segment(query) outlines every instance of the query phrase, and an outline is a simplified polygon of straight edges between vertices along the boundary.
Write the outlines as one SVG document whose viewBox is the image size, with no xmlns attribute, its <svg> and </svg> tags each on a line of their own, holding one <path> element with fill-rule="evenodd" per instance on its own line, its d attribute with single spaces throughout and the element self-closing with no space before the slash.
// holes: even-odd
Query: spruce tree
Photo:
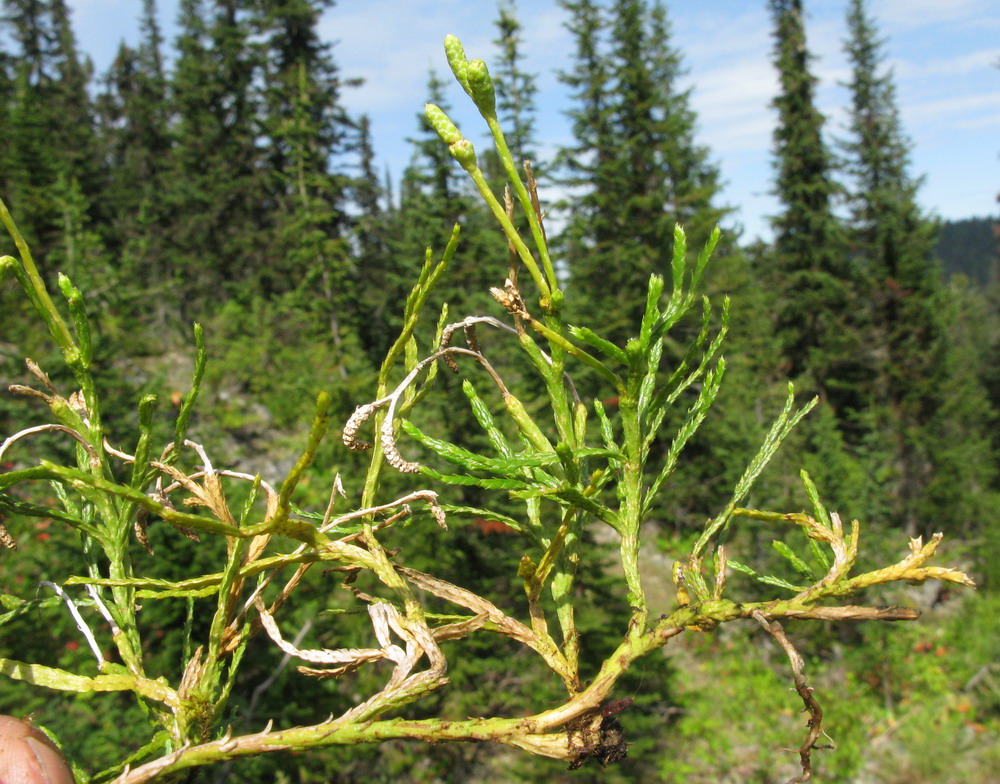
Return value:
<svg viewBox="0 0 1000 784">
<path fill-rule="evenodd" d="M 913 391 L 913 379 L 925 379 L 935 387 L 934 368 L 941 365 L 940 347 L 943 286 L 939 270 L 932 260 L 937 236 L 935 222 L 923 214 L 916 200 L 920 181 L 908 175 L 910 143 L 903 133 L 896 104 L 891 71 L 883 68 L 883 45 L 862 0 L 852 0 L 847 20 L 850 36 L 844 45 L 852 66 L 851 90 L 850 139 L 843 143 L 850 186 L 852 253 L 859 259 L 867 290 L 866 295 L 871 298 L 877 342 L 886 355 L 884 371 L 889 374 L 876 385 L 891 400 L 897 402 Z"/>
<path fill-rule="evenodd" d="M 697 252 L 729 210 L 715 205 L 720 187 L 718 169 L 711 163 L 709 150 L 696 142 L 696 116 L 690 105 L 690 91 L 679 89 L 683 68 L 681 53 L 670 44 L 670 26 L 664 5 L 633 0 L 617 0 L 609 9 L 588 0 L 562 3 L 569 14 L 568 27 L 576 42 L 574 70 L 560 75 L 572 90 L 577 103 L 571 113 L 575 144 L 559 152 L 561 180 L 573 189 L 567 226 L 560 238 L 569 276 L 567 303 L 572 314 L 602 313 L 601 335 L 621 344 L 628 333 L 628 325 L 639 319 L 650 274 L 667 272 L 677 223 L 687 231 L 688 247 Z M 739 447 L 703 450 L 691 464 L 685 478 L 689 480 L 662 516 L 680 525 L 701 519 L 708 511 L 715 481 L 744 467 L 730 465 Z M 735 237 L 725 232 L 716 254 L 710 285 L 746 289 L 736 303 L 760 303 L 756 281 L 743 268 L 747 260 L 735 251 Z M 727 444 L 759 437 L 737 422 L 742 396 L 720 420 L 725 431 L 713 434 L 713 443 Z M 744 365 L 738 390 L 752 396 L 759 386 Z M 744 307 L 744 323 L 762 311 L 750 306 Z M 680 357 L 667 357 L 663 362 L 679 363 Z M 725 400 L 736 400 L 736 393 L 726 392 Z"/>
<path fill-rule="evenodd" d="M 351 123 L 340 103 L 341 80 L 328 45 L 320 40 L 317 27 L 322 9 L 332 5 L 332 1 L 287 0 L 262 6 L 256 26 L 264 36 L 264 134 L 268 139 L 267 166 L 271 180 L 268 188 L 274 201 L 275 245 L 271 262 L 261 271 L 260 286 L 265 295 L 297 290 L 299 307 L 311 307 L 332 345 L 340 372 L 345 374 L 344 339 L 353 340 L 354 327 L 348 323 L 357 299 L 356 282 L 348 235 L 350 223 L 345 206 L 349 178 L 331 169 L 334 158 L 344 154 Z"/>
<path fill-rule="evenodd" d="M 612 131 L 612 111 L 610 107 L 611 78 L 609 61 L 601 50 L 601 32 L 605 25 L 604 15 L 600 7 L 591 0 L 566 0 L 560 4 L 570 14 L 566 26 L 574 38 L 576 49 L 574 70 L 560 72 L 559 77 L 571 90 L 577 106 L 569 112 L 575 145 L 560 149 L 556 164 L 562 169 L 562 182 L 575 189 L 583 189 L 573 200 L 566 229 L 561 238 L 567 259 L 578 259 L 589 253 L 607 249 L 614 240 L 613 222 L 600 195 L 609 191 L 616 176 Z M 573 275 L 583 279 L 578 270 L 574 268 Z"/>
<path fill-rule="evenodd" d="M 585 0 L 562 4 L 570 13 L 569 28 L 577 41 L 576 67 L 561 77 L 573 90 L 579 107 L 570 112 L 576 144 L 560 153 L 567 185 L 584 191 L 575 197 L 564 239 L 573 301 L 581 308 L 599 308 L 607 314 L 606 337 L 620 341 L 625 326 L 640 316 L 646 283 L 652 271 L 662 273 L 670 256 L 675 223 L 686 226 L 692 247 L 698 247 L 727 212 L 712 204 L 720 188 L 717 169 L 709 161 L 709 151 L 695 141 L 695 116 L 689 105 L 689 92 L 680 90 L 677 83 L 683 72 L 680 54 L 669 45 L 670 31 L 664 6 L 639 0 L 617 0 L 605 15 L 597 4 Z M 602 31 L 612 38 L 609 47 L 601 44 Z"/>
<path fill-rule="evenodd" d="M 16 88 L 14 64 L 15 58 L 1 47 L 4 45 L 0 43 L 0 127 L 11 129 L 16 95 Z M 0 134 L 0 193 L 4 193 L 7 198 L 12 191 L 11 175 L 14 162 L 14 148 L 9 134 Z"/>
<path fill-rule="evenodd" d="M 164 336 L 176 296 L 174 276 L 168 272 L 167 258 L 171 242 L 169 228 L 172 217 L 163 197 L 169 186 L 167 179 L 173 152 L 170 127 L 173 120 L 168 102 L 167 81 L 163 61 L 163 40 L 157 20 L 155 0 L 144 0 L 141 21 L 142 40 L 136 49 L 122 44 L 105 80 L 105 89 L 99 101 L 104 158 L 108 166 L 109 183 L 104 201 L 108 222 L 108 243 L 117 261 L 123 286 L 120 307 L 155 326 L 157 335 Z"/>
<path fill-rule="evenodd" d="M 360 210 L 355 233 L 359 249 L 363 253 L 369 250 L 381 252 L 385 243 L 384 225 L 386 216 L 389 196 L 378 174 L 369 117 L 363 114 L 357 121 L 357 147 L 359 175 L 352 183 L 353 200 Z"/>
<path fill-rule="evenodd" d="M 849 36 L 844 46 L 852 66 L 849 139 L 843 144 L 851 186 L 852 252 L 864 274 L 864 297 L 872 314 L 865 341 L 873 370 L 870 388 L 872 423 L 882 441 L 891 492 L 890 514 L 895 523 L 912 534 L 939 526 L 957 510 L 980 506 L 983 480 L 971 455 L 984 453 L 977 423 L 990 420 L 989 408 L 966 353 L 955 343 L 956 311 L 934 256 L 937 234 L 935 221 L 924 215 L 916 200 L 920 181 L 909 174 L 911 145 L 901 126 L 891 71 L 884 66 L 884 45 L 863 0 L 852 0 L 847 17 Z M 961 454 L 951 447 L 961 441 Z"/>
<path fill-rule="evenodd" d="M 8 147 L 7 197 L 20 222 L 22 232 L 40 257 L 63 244 L 67 218 L 65 201 L 56 196 L 58 182 L 63 181 L 67 187 L 76 182 L 86 215 L 91 218 L 101 187 L 93 114 L 88 88 L 92 67 L 78 54 L 65 0 L 3 0 L 5 31 L 14 42 L 12 100 L 8 106 L 5 129 Z"/>
<path fill-rule="evenodd" d="M 171 84 L 175 115 L 168 202 L 174 216 L 171 232 L 174 249 L 170 260 L 186 293 L 181 305 L 186 311 L 223 297 L 250 294 L 271 263 L 269 232 L 272 228 L 266 200 L 266 178 L 259 146 L 259 96 L 255 89 L 261 73 L 260 52 L 251 40 L 254 4 L 248 0 L 214 0 L 210 13 L 202 0 L 181 0 L 179 20 L 178 53 Z"/>
<path fill-rule="evenodd" d="M 822 135 L 824 118 L 815 105 L 815 79 L 810 70 L 811 56 L 807 47 L 801 0 L 770 0 L 775 36 L 774 61 L 779 74 L 780 91 L 773 103 L 779 115 L 774 137 L 776 178 L 775 192 L 781 202 L 782 212 L 772 219 L 775 236 L 770 278 L 776 297 L 776 330 L 781 340 L 783 372 L 797 380 L 802 391 L 821 395 L 833 408 L 840 423 L 857 437 L 856 413 L 866 406 L 859 388 L 868 372 L 856 361 L 861 349 L 860 325 L 855 321 L 859 308 L 855 284 L 856 272 L 848 255 L 845 232 L 833 209 L 840 190 L 834 178 L 834 159 Z"/>
<path fill-rule="evenodd" d="M 359 172 L 353 183 L 353 200 L 359 211 L 353 228 L 354 256 L 357 261 L 358 291 L 358 312 L 364 316 L 358 318 L 358 328 L 362 338 L 364 349 L 373 364 L 380 361 L 396 336 L 390 327 L 388 314 L 392 311 L 392 301 L 385 294 L 394 283 L 391 279 L 392 262 L 389 247 L 389 229 L 393 219 L 391 197 L 388 185 L 383 185 L 376 170 L 375 156 L 369 118 L 365 114 L 357 120 L 357 147 Z"/>
<path fill-rule="evenodd" d="M 51 57 L 52 40 L 51 23 L 43 0 L 4 0 L 2 17 L 4 37 L 10 41 L 8 97 L 4 138 L 8 153 L 7 167 L 4 172 L 5 198 L 20 222 L 20 230 L 37 253 L 43 254 L 53 241 L 55 220 L 46 189 L 57 177 L 56 153 L 47 143 L 48 116 L 40 95 L 52 78 Z"/>
<path fill-rule="evenodd" d="M 60 169 L 79 181 L 88 199 L 96 199 L 101 189 L 97 143 L 94 125 L 94 111 L 88 91 L 94 68 L 88 58 L 82 58 L 78 51 L 65 0 L 49 0 L 54 42 L 54 76 L 51 87 L 50 109 L 54 114 L 53 130 L 55 135 L 51 142 L 60 153 Z"/>
</svg>

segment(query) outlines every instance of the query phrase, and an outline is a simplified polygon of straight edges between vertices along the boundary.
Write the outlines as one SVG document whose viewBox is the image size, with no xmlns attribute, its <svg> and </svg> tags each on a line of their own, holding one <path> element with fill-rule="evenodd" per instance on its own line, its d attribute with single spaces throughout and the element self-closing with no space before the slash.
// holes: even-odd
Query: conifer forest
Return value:
<svg viewBox="0 0 1000 784">
<path fill-rule="evenodd" d="M 370 89 L 342 71 L 318 24 L 335 0 L 181 0 L 175 36 L 163 33 L 155 0 L 133 2 L 142 34 L 99 73 L 79 46 L 67 0 L 0 0 L 0 784 L 140 782 L 856 782 L 860 784 L 989 784 L 1000 769 L 1000 306 L 997 235 L 992 219 L 940 222 L 924 207 L 884 36 L 870 0 L 843 0 L 848 126 L 831 135 L 820 110 L 803 0 L 767 0 L 776 92 L 770 187 L 780 203 L 769 240 L 747 241 L 721 196 L 725 174 L 702 142 L 668 3 L 657 0 L 559 0 L 574 52 L 558 74 L 571 99 L 569 139 L 557 149 L 538 136 L 536 89 L 514 0 L 483 5 L 490 49 L 470 52 L 450 32 L 413 108 L 410 165 L 387 178 L 367 119 L 344 108 L 346 91 Z M 479 115 L 455 125 L 454 95 Z"/>
</svg>

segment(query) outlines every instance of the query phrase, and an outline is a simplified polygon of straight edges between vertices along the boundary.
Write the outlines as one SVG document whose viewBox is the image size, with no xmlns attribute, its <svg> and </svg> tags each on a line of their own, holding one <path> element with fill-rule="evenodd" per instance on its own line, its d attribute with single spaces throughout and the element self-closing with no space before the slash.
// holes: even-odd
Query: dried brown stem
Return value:
<svg viewBox="0 0 1000 784">
<path fill-rule="evenodd" d="M 792 609 L 782 612 L 783 617 L 797 619 L 809 619 L 839 621 L 855 621 L 868 620 L 891 621 L 914 621 L 920 617 L 920 611 L 913 608 L 894 606 L 869 607 L 849 605 L 843 606 L 819 607 L 811 607 L 807 609 Z"/>
<path fill-rule="evenodd" d="M 517 274 L 519 266 L 517 250 L 512 241 L 508 237 L 508 248 L 509 252 L 508 267 L 508 279 L 512 280 L 516 286 L 517 280 Z M 510 186 L 506 185 L 504 191 L 505 211 L 512 224 L 514 220 L 514 204 Z"/>
<path fill-rule="evenodd" d="M 46 387 L 53 396 L 59 394 L 51 381 L 47 373 L 41 369 L 39 365 L 30 358 L 24 358 L 28 371 Z"/>
<path fill-rule="evenodd" d="M 818 747 L 815 745 L 822 732 L 822 709 L 816 701 L 803 673 L 804 662 L 800 654 L 785 634 L 782 625 L 776 621 L 768 621 L 764 615 L 758 611 L 753 611 L 752 616 L 774 639 L 784 651 L 790 661 L 795 689 L 801 698 L 810 717 L 807 723 L 809 730 L 806 738 L 798 749 L 802 770 L 802 774 L 789 780 L 787 784 L 801 784 L 810 780 L 812 776 L 811 752 Z"/>
<path fill-rule="evenodd" d="M 545 215 L 541 209 L 540 202 L 538 195 L 537 184 L 530 161 L 523 161 L 523 166 L 526 176 L 533 209 L 538 219 L 543 238 L 547 239 L 544 224 Z"/>
</svg>

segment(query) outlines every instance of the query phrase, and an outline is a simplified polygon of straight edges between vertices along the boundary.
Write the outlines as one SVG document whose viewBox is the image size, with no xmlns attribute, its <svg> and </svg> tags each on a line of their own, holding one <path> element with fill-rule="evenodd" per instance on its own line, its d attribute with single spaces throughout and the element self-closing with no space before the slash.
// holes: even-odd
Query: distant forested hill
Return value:
<svg viewBox="0 0 1000 784">
<path fill-rule="evenodd" d="M 941 227 L 940 235 L 936 251 L 941 260 L 946 277 L 959 273 L 966 275 L 969 279 L 985 286 L 995 281 L 997 274 L 997 237 L 994 230 L 996 219 L 992 217 L 978 217 L 961 220 L 944 222 Z"/>
</svg>

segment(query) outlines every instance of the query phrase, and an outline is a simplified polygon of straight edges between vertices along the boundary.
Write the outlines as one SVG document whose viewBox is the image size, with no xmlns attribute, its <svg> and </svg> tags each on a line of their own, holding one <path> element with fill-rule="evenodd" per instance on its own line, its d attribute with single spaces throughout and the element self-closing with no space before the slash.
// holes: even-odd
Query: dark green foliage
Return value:
<svg viewBox="0 0 1000 784">
<path fill-rule="evenodd" d="M 14 104 L 15 92 L 14 69 L 13 57 L 8 53 L 0 49 L 0 124 L 5 128 L 11 127 L 11 116 Z M 11 138 L 5 134 L 0 137 L 0 183 L 6 192 L 9 188 L 9 178 L 13 165 L 15 153 Z"/>
<path fill-rule="evenodd" d="M 393 277 L 398 271 L 389 250 L 389 232 L 394 210 L 391 193 L 379 180 L 368 118 L 363 115 L 358 121 L 357 143 L 360 167 L 359 175 L 353 183 L 353 199 L 359 210 L 354 222 L 352 243 L 358 279 L 358 330 L 366 355 L 377 361 L 391 343 L 393 336 L 390 320 L 394 317 L 387 292 L 392 291 Z"/>
<path fill-rule="evenodd" d="M 300 0 L 269 4 L 256 22 L 257 32 L 265 37 L 263 45 L 265 118 L 261 128 L 270 141 L 265 166 L 273 179 L 270 198 L 275 200 L 276 247 L 266 269 L 261 270 L 261 286 L 264 294 L 302 287 L 311 293 L 318 289 L 326 299 L 333 343 L 338 346 L 342 340 L 338 314 L 346 313 L 355 298 L 345 236 L 348 221 L 344 213 L 346 178 L 329 170 L 335 157 L 344 153 L 349 121 L 339 104 L 340 80 L 330 54 L 330 45 L 321 43 L 316 28 L 323 5 Z"/>
<path fill-rule="evenodd" d="M 959 306 L 945 286 L 936 258 L 937 225 L 920 210 L 916 198 L 919 181 L 908 175 L 910 144 L 900 125 L 891 72 L 884 68 L 883 44 L 862 0 L 852 0 L 848 17 L 850 37 L 845 46 L 852 65 L 850 140 L 844 144 L 850 185 L 852 255 L 860 271 L 862 296 L 870 315 L 864 338 L 871 375 L 866 396 L 870 403 L 871 426 L 884 440 L 876 465 L 881 464 L 891 500 L 888 512 L 893 523 L 911 532 L 937 530 L 983 514 L 989 503 L 983 494 L 990 481 L 969 471 L 960 453 L 970 454 L 987 447 L 976 432 L 992 416 L 976 378 L 975 361 L 963 354 L 955 329 Z"/>
<path fill-rule="evenodd" d="M 960 220 L 946 220 L 939 225 L 938 240 L 933 254 L 940 259 L 943 272 L 948 279 L 959 273 L 984 288 L 998 281 L 998 240 L 996 232 L 996 218 L 983 217 Z"/>
<path fill-rule="evenodd" d="M 919 183 L 908 176 L 909 144 L 901 131 L 890 72 L 881 72 L 882 44 L 861 0 L 853 0 L 848 17 L 850 37 L 845 46 L 852 65 L 850 141 L 844 144 L 851 183 L 850 196 L 852 253 L 863 280 L 864 299 L 871 314 L 866 343 L 872 372 L 868 394 L 877 431 L 892 433 L 884 457 L 893 468 L 896 505 L 892 515 L 897 524 L 915 532 L 915 496 L 928 484 L 934 461 L 920 432 L 927 426 L 944 400 L 943 380 L 946 375 L 943 283 L 931 256 L 936 238 L 936 226 L 919 212 L 915 198 Z"/>
<path fill-rule="evenodd" d="M 172 151 L 171 110 L 168 104 L 168 80 L 163 61 L 163 42 L 156 16 L 155 0 L 144 0 L 142 19 L 142 40 L 137 48 L 122 45 L 104 82 L 104 89 L 98 103 L 102 125 L 101 133 L 109 179 L 101 207 L 108 215 L 107 241 L 114 256 L 122 283 L 117 292 L 120 312 L 162 332 L 177 319 L 170 304 L 177 299 L 175 275 L 170 265 L 172 247 L 169 228 L 173 215 L 164 196 L 170 184 L 168 175 Z"/>
<path fill-rule="evenodd" d="M 884 56 L 871 19 L 867 17 L 863 0 L 853 0 L 848 19 L 851 35 L 845 46 L 853 67 L 852 81 L 851 140 L 844 145 L 852 186 L 850 190 L 852 250 L 864 279 L 865 300 L 869 301 L 879 345 L 889 352 L 884 364 L 895 377 L 880 384 L 890 399 L 898 399 L 915 378 L 926 379 L 928 386 L 936 386 L 935 369 L 941 365 L 939 341 L 942 330 L 940 316 L 943 285 L 932 255 L 936 239 L 936 225 L 922 214 L 915 200 L 919 182 L 909 177 L 909 144 L 900 126 L 891 74 L 880 70 Z M 922 367 L 913 367 L 913 362 L 924 362 Z"/>
<path fill-rule="evenodd" d="M 99 162 L 94 127 L 94 112 L 87 92 L 93 70 L 89 60 L 81 57 L 77 51 L 68 9 L 65 0 L 50 0 L 50 11 L 52 22 L 53 52 L 51 93 L 47 110 L 52 113 L 54 137 L 48 141 L 59 154 L 61 171 L 67 176 L 71 175 L 80 182 L 84 193 L 91 196 L 99 190 Z"/>
<path fill-rule="evenodd" d="M 299 306 L 320 329 L 310 330 L 314 338 L 330 345 L 332 368 L 341 379 L 346 379 L 358 347 L 357 329 L 362 316 L 357 307 L 359 283 L 349 241 L 350 221 L 345 212 L 349 177 L 332 169 L 337 158 L 347 151 L 346 135 L 353 125 L 339 103 L 342 84 L 328 45 L 321 42 L 316 29 L 321 11 L 328 3 L 317 4 L 300 0 L 268 4 L 256 22 L 257 32 L 265 37 L 263 46 L 265 119 L 260 127 L 270 142 L 264 164 L 270 176 L 268 200 L 274 204 L 269 218 L 274 222 L 274 246 L 259 275 L 261 293 L 266 297 L 291 291 L 285 307 Z"/>
<path fill-rule="evenodd" d="M 857 273 L 848 256 L 845 234 L 832 209 L 839 190 L 833 176 L 834 161 L 821 136 L 824 119 L 815 106 L 814 96 L 816 80 L 810 71 L 801 0 L 771 0 L 769 5 L 774 21 L 774 61 L 779 74 L 780 90 L 773 104 L 778 112 L 778 124 L 774 132 L 776 180 L 775 192 L 782 204 L 782 212 L 772 220 L 775 236 L 771 278 L 777 294 L 775 327 L 782 340 L 782 370 L 803 383 L 806 390 L 821 393 L 833 404 L 841 421 L 848 421 L 852 412 L 863 405 L 852 385 L 866 372 L 855 363 L 861 343 L 855 319 L 860 307 L 853 288 Z"/>
<path fill-rule="evenodd" d="M 220 290 L 235 294 L 248 281 L 257 283 L 273 261 L 266 242 L 252 240 L 273 231 L 273 221 L 267 218 L 264 205 L 267 183 L 258 142 L 258 120 L 262 97 L 250 89 L 262 72 L 262 53 L 249 45 L 253 20 L 247 0 L 227 0 L 207 9 L 203 0 L 183 0 L 180 12 L 180 32 L 176 44 L 178 52 L 172 83 L 174 114 L 170 185 L 165 197 L 174 217 L 171 240 L 174 247 L 172 265 L 181 287 L 192 294 L 185 304 L 184 320 L 192 318 L 199 308 L 216 299 Z M 205 247 L 213 247 L 211 263 L 206 263 Z"/>
<path fill-rule="evenodd" d="M 66 223 L 87 223 L 101 186 L 93 110 L 87 89 L 92 67 L 78 55 L 65 0 L 4 0 L 4 31 L 14 42 L 14 51 L 6 61 L 6 101 L 4 130 L 7 166 L 0 174 L 0 179 L 14 208 L 25 213 L 24 235 L 44 254 L 65 243 Z"/>
</svg>

